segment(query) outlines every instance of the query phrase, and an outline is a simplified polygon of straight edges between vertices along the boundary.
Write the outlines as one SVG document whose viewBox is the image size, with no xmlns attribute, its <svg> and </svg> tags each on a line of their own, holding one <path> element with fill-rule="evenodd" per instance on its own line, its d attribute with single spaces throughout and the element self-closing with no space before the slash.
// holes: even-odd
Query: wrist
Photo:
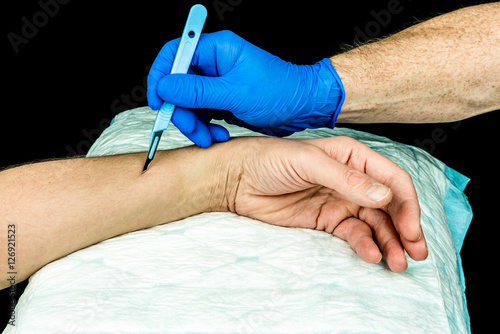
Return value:
<svg viewBox="0 0 500 334">
<path fill-rule="evenodd" d="M 326 126 L 330 128 L 334 128 L 336 122 L 345 100 L 345 93 L 344 86 L 340 77 L 329 58 L 325 58 L 317 63 L 318 71 L 319 85 L 318 98 L 316 103 L 316 107 L 319 113 L 328 112 L 331 116 L 331 120 Z"/>
<path fill-rule="evenodd" d="M 372 100 L 374 95 L 371 89 L 375 87 L 366 84 L 367 80 L 363 73 L 372 73 L 370 69 L 366 68 L 368 65 L 359 58 L 355 56 L 353 51 L 329 58 L 332 64 L 335 68 L 344 85 L 345 91 L 345 98 L 342 109 L 337 118 L 338 122 L 351 123 L 361 122 L 365 114 L 373 109 Z"/>
<path fill-rule="evenodd" d="M 177 159 L 181 164 L 183 182 L 179 192 L 180 196 L 176 203 L 180 201 L 187 210 L 184 215 L 188 216 L 206 212 L 235 212 L 234 205 L 234 201 L 239 181 L 241 166 L 240 148 L 234 147 L 238 139 L 233 139 L 226 143 L 216 143 L 207 148 L 201 148 L 194 146 L 181 149 L 178 152 L 183 156 Z"/>
<path fill-rule="evenodd" d="M 303 77 L 299 81 L 299 89 L 302 91 L 300 95 L 303 102 L 298 105 L 303 104 L 304 106 L 295 121 L 302 125 L 305 128 L 315 128 L 326 127 L 333 128 L 344 102 L 345 94 L 342 82 L 335 69 L 327 57 L 313 65 L 307 65 L 303 66 Z"/>
<path fill-rule="evenodd" d="M 146 189 L 148 204 L 157 207 L 147 210 L 157 212 L 157 217 L 151 225 L 139 227 L 144 228 L 179 220 L 211 210 L 211 199 L 216 200 L 217 194 L 213 193 L 214 179 L 211 170 L 213 164 L 211 155 L 206 153 L 208 150 L 193 146 L 183 148 L 158 151 L 154 160 L 148 171 L 139 177 L 142 185 Z M 214 194 L 212 199 L 210 193 Z"/>
<path fill-rule="evenodd" d="M 203 160 L 208 162 L 206 165 L 208 178 L 206 198 L 208 205 L 205 211 L 218 212 L 236 212 L 235 205 L 235 200 L 243 170 L 243 161 L 245 156 L 248 152 L 248 143 L 251 142 L 241 138 L 233 138 L 228 142 L 214 144 L 208 149 L 203 150 L 203 154 L 207 157 Z M 247 143 L 244 145 L 239 145 L 243 142 Z"/>
</svg>

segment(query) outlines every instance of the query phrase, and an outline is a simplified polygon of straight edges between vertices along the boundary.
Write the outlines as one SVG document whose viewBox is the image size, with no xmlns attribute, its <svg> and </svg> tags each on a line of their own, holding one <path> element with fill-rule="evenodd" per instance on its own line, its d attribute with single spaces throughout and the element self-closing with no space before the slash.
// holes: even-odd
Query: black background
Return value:
<svg viewBox="0 0 500 334">
<path fill-rule="evenodd" d="M 378 24 L 373 14 L 385 9 L 392 0 L 342 3 L 330 1 L 262 1 L 246 0 L 194 1 L 60 1 L 68 3 L 50 7 L 51 15 L 40 14 L 43 9 L 38 0 L 4 2 L 2 12 L 2 99 L 0 129 L 0 167 L 42 159 L 86 153 L 90 145 L 119 110 L 146 105 L 143 82 L 154 59 L 164 43 L 180 36 L 190 7 L 196 3 L 203 3 L 209 11 L 204 33 L 228 29 L 266 50 L 288 61 L 300 64 L 310 64 L 339 52 L 343 44 L 352 44 L 359 30 L 372 37 L 383 37 L 423 20 L 466 6 L 490 1 L 434 1 L 400 0 L 401 12 Z M 475 213 L 462 251 L 463 263 L 466 274 L 467 296 L 473 332 L 478 333 L 494 328 L 498 294 L 494 271 L 495 241 L 499 231 L 496 204 L 496 190 L 500 188 L 495 159 L 498 152 L 496 132 L 500 113 L 494 112 L 457 123 L 421 125 L 384 124 L 349 126 L 413 145 L 422 145 L 439 159 L 472 179 L 466 191 Z M 16 50 L 7 36 L 21 35 L 26 22 L 37 23 L 36 30 L 24 29 L 29 36 Z M 9 298 L 6 291 L 1 291 L 0 330 L 7 323 Z M 18 298 L 27 284 L 22 283 L 18 285 Z M 226 4 L 225 8 L 214 9 L 217 4 Z"/>
</svg>

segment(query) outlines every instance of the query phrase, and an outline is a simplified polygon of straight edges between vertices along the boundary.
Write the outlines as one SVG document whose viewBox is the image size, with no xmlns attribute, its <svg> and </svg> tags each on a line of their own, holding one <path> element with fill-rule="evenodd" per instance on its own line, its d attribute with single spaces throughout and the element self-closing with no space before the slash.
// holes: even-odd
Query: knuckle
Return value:
<svg viewBox="0 0 500 334">
<path fill-rule="evenodd" d="M 339 141 L 340 141 L 344 143 L 349 143 L 356 142 L 356 140 L 354 140 L 354 139 L 347 136 L 336 136 L 338 137 L 334 137 Z"/>
<path fill-rule="evenodd" d="M 413 180 L 410 174 L 404 170 L 403 169 L 399 169 L 401 170 L 397 173 L 393 175 L 392 180 L 395 184 L 400 184 L 404 186 L 405 184 L 406 186 L 410 185 L 413 187 L 414 187 L 413 182 Z"/>
<path fill-rule="evenodd" d="M 346 136 L 339 136 L 335 137 L 340 141 L 343 143 L 342 144 L 352 148 L 366 148 L 367 146 L 359 141 L 353 138 Z"/>
<path fill-rule="evenodd" d="M 216 33 L 218 35 L 222 38 L 235 38 L 233 37 L 237 36 L 233 31 L 229 30 L 223 30 Z"/>
<path fill-rule="evenodd" d="M 346 186 L 349 188 L 359 189 L 367 185 L 368 181 L 366 175 L 362 172 L 358 170 L 354 169 L 347 169 L 345 173 L 345 178 L 344 178 Z"/>
</svg>

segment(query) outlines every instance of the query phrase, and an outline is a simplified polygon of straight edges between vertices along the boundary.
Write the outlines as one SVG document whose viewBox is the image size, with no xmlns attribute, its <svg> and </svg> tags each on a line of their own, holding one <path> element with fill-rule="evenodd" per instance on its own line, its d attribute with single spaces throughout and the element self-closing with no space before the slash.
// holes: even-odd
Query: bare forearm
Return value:
<svg viewBox="0 0 500 334">
<path fill-rule="evenodd" d="M 108 157 L 47 162 L 23 166 L 0 173 L 0 200 L 2 233 L 0 239 L 2 248 L 1 265 L 3 275 L 13 270 L 7 270 L 7 225 L 15 225 L 17 282 L 24 280 L 47 263 L 80 249 L 118 235 L 172 221 L 209 210 L 219 198 L 213 191 L 213 184 L 209 171 L 202 168 L 209 165 L 201 150 L 195 147 L 178 150 L 158 152 L 154 164 L 147 173 L 140 175 L 146 154 L 132 154 Z M 0 288 L 6 287 L 7 280 L 2 278 Z"/>
<path fill-rule="evenodd" d="M 437 17 L 409 28 L 386 39 L 359 47 L 331 58 L 332 63 L 338 72 L 345 86 L 346 92 L 346 99 L 337 122 L 358 123 L 398 122 L 410 123 L 433 122 L 447 122 L 466 118 L 500 108 L 500 2 L 465 8 Z"/>
</svg>

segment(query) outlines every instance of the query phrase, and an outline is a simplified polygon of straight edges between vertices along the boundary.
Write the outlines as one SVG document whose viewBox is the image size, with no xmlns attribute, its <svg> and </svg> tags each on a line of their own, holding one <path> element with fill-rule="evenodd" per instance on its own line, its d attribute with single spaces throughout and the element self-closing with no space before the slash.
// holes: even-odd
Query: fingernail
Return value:
<svg viewBox="0 0 500 334">
<path fill-rule="evenodd" d="M 380 201 L 382 200 L 389 195 L 390 191 L 390 188 L 380 184 L 373 184 L 366 192 L 366 196 L 370 199 L 376 201 Z"/>
<path fill-rule="evenodd" d="M 417 240 L 415 241 L 418 241 L 422 238 L 423 232 L 421 227 L 419 231 L 419 236 Z"/>
</svg>

